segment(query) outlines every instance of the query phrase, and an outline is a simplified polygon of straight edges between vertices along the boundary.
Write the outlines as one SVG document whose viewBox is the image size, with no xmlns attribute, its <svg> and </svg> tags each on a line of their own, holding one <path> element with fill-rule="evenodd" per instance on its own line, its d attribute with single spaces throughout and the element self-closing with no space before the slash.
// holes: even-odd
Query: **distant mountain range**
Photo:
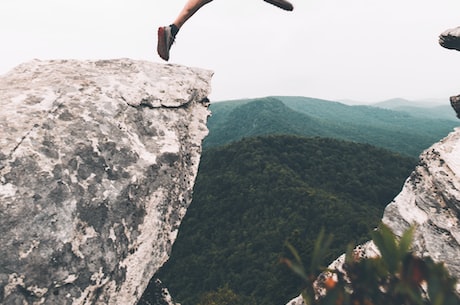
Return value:
<svg viewBox="0 0 460 305">
<path fill-rule="evenodd" d="M 443 105 L 449 105 L 449 98 L 428 98 L 424 99 L 410 100 L 402 98 L 394 98 L 373 103 L 369 102 L 365 102 L 346 99 L 336 101 L 349 105 L 368 105 L 373 106 L 371 105 L 386 104 L 396 104 L 398 107 L 402 104 L 410 106 L 430 108 L 431 107 L 435 107 Z"/>
<path fill-rule="evenodd" d="M 411 101 L 399 98 L 396 98 L 373 104 L 371 106 L 387 109 L 399 111 L 406 112 L 414 116 L 436 119 L 435 118 L 441 119 L 457 120 L 455 113 L 452 109 L 448 100 L 447 99 L 441 102 L 440 100 L 427 100 Z"/>
<path fill-rule="evenodd" d="M 414 100 L 409 100 L 401 98 L 394 98 L 383 101 L 375 103 L 368 105 L 374 106 L 393 109 L 403 106 L 407 106 L 419 108 L 428 108 L 437 107 L 443 105 L 449 106 L 448 99 L 436 99 Z"/>
<path fill-rule="evenodd" d="M 352 106 L 337 102 L 305 97 L 279 96 L 261 98 L 227 101 L 213 103 L 210 107 L 212 114 L 208 122 L 210 133 L 203 143 L 205 148 L 227 144 L 248 137 L 272 134 L 289 134 L 313 137 L 323 137 L 341 139 L 361 143 L 366 143 L 411 156 L 417 156 L 425 149 L 445 136 L 460 124 L 453 111 L 449 105 L 432 107 L 412 106 L 411 102 L 399 99 L 391 100 L 369 106 L 360 105 Z"/>
</svg>

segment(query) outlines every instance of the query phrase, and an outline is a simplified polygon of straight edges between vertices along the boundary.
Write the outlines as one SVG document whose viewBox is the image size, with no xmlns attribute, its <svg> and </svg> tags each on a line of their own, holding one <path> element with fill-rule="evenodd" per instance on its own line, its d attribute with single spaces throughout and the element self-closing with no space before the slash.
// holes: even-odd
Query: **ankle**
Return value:
<svg viewBox="0 0 460 305">
<path fill-rule="evenodd" d="M 178 25 L 177 27 L 174 23 L 170 25 L 171 29 L 171 33 L 174 38 L 177 34 L 179 30 L 179 29 Z"/>
</svg>

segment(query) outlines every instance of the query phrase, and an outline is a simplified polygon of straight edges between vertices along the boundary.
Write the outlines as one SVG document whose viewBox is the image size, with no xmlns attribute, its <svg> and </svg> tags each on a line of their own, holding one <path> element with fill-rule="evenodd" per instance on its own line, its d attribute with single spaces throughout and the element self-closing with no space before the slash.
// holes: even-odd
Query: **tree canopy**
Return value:
<svg viewBox="0 0 460 305">
<path fill-rule="evenodd" d="M 323 138 L 306 138 L 294 136 L 267 136 L 245 139 L 225 146 L 204 151 L 202 157 L 193 197 L 193 201 L 183 221 L 170 258 L 158 274 L 176 300 L 183 305 L 195 305 L 211 294 L 219 291 L 229 297 L 235 294 L 242 304 L 280 305 L 298 294 L 301 283 L 279 260 L 289 252 L 284 245 L 286 241 L 295 246 L 306 261 L 310 260 L 314 241 L 322 228 L 333 234 L 331 250 L 327 255 L 330 260 L 343 252 L 349 242 L 358 243 L 369 239 L 369 232 L 378 224 L 384 208 L 400 190 L 404 181 L 416 164 L 416 160 L 365 144 L 359 144 Z"/>
</svg>

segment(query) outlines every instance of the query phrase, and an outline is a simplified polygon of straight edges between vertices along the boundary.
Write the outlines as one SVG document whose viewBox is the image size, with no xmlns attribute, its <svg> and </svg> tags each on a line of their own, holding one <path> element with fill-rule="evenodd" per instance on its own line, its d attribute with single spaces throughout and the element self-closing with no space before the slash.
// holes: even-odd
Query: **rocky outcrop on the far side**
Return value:
<svg viewBox="0 0 460 305">
<path fill-rule="evenodd" d="M 460 129 L 457 129 L 445 138 L 428 149 L 421 155 L 419 164 L 407 180 L 401 193 L 386 207 L 382 221 L 389 226 L 399 236 L 412 225 L 416 226 L 413 245 L 416 253 L 421 256 L 429 256 L 439 262 L 444 262 L 449 272 L 455 277 L 460 278 L 460 230 Z"/>
<path fill-rule="evenodd" d="M 460 27 L 455 27 L 457 28 L 448 29 L 441 33 L 439 37 L 439 44 L 443 47 L 447 49 L 455 50 L 460 51 Z M 455 95 L 457 96 L 451 96 L 450 99 L 451 104 L 453 108 L 456 112 L 458 118 L 460 118 L 460 95 Z"/>
<path fill-rule="evenodd" d="M 460 27 L 456 27 L 456 28 L 447 29 L 439 35 L 439 44 L 443 47 L 447 49 L 460 50 Z"/>
</svg>

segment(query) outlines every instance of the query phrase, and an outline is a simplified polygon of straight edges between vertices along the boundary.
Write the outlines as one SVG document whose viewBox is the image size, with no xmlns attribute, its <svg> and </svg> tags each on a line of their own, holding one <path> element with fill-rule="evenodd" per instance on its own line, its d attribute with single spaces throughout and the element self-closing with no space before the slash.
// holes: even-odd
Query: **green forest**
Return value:
<svg viewBox="0 0 460 305">
<path fill-rule="evenodd" d="M 300 135 L 309 137 L 316 136 L 340 139 L 350 141 L 369 144 L 414 157 L 418 157 L 422 151 L 441 139 L 459 125 L 452 110 L 452 119 L 440 118 L 427 118 L 426 109 L 412 108 L 411 113 L 366 106 L 349 106 L 338 102 L 302 97 L 265 97 L 267 98 L 252 99 L 214 103 L 210 107 L 212 114 L 208 121 L 210 133 L 203 143 L 205 148 L 218 146 L 237 141 L 245 137 L 274 134 L 283 134 Z M 444 117 L 449 117 L 447 113 Z"/>
<path fill-rule="evenodd" d="M 230 304 L 283 305 L 300 293 L 301 282 L 287 267 L 280 263 L 280 259 L 291 255 L 284 243 L 288 242 L 296 248 L 306 262 L 310 259 L 314 242 L 322 228 L 334 236 L 327 259 L 331 261 L 343 252 L 349 243 L 359 243 L 369 239 L 371 230 L 377 226 L 385 207 L 400 191 L 405 180 L 416 165 L 417 159 L 369 145 L 316 137 L 309 138 L 292 135 L 271 135 L 247 138 L 220 147 L 208 148 L 203 152 L 192 202 L 183 221 L 169 260 L 157 275 L 169 290 L 175 301 L 184 305 L 196 305 L 207 304 L 206 299 L 231 298 Z M 149 288 L 138 305 L 149 304 Z"/>
</svg>

